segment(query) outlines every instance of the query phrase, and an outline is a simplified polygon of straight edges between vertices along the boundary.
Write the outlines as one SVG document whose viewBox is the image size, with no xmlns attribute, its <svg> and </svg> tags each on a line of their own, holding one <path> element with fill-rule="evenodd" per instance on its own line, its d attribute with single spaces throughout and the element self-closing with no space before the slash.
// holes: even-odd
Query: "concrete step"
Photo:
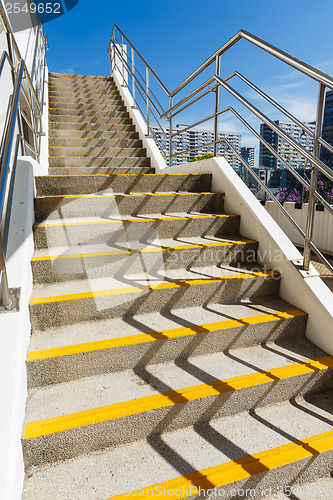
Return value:
<svg viewBox="0 0 333 500">
<path fill-rule="evenodd" d="M 94 109 L 94 107 L 88 108 L 85 107 L 81 109 L 75 108 L 70 108 L 66 109 L 62 108 L 49 108 L 49 119 L 51 120 L 66 117 L 79 117 L 77 118 L 86 117 L 90 117 L 94 118 L 96 117 L 100 118 L 125 117 L 129 116 L 125 107 L 121 105 L 115 105 L 114 109 L 108 110 Z"/>
<path fill-rule="evenodd" d="M 103 130 L 75 129 L 71 130 L 53 129 L 49 130 L 49 140 L 50 144 L 55 143 L 55 141 L 63 140 L 67 142 L 71 141 L 75 141 L 79 140 L 85 142 L 91 141 L 94 145 L 94 141 L 103 140 L 139 140 L 139 134 L 131 129 L 129 124 L 129 130 Z"/>
<path fill-rule="evenodd" d="M 48 76 L 50 81 L 53 80 L 62 79 L 68 81 L 89 81 L 93 83 L 102 81 L 113 82 L 115 82 L 113 78 L 109 76 L 97 75 L 91 75 L 75 74 L 65 73 L 53 72 L 49 72 Z"/>
<path fill-rule="evenodd" d="M 114 81 L 112 77 L 101 76 L 89 75 L 63 74 L 59 74 L 49 73 L 48 78 L 50 84 L 56 84 L 62 82 L 69 84 L 77 83 L 78 84 L 87 84 L 92 86 L 104 84 L 110 84 L 110 83 L 114 84 Z"/>
<path fill-rule="evenodd" d="M 133 193 L 192 192 L 209 192 L 211 184 L 211 174 L 114 174 L 112 175 L 100 173 L 99 174 L 81 175 L 74 174 L 70 175 L 49 175 L 36 177 L 36 192 L 38 197 L 47 196 L 71 194 L 91 194 L 106 190 L 110 193 Z M 123 148 L 127 151 L 131 148 Z M 145 149 L 140 150 L 144 153 Z"/>
<path fill-rule="evenodd" d="M 100 320 L 142 313 L 174 308 L 181 308 L 219 303 L 231 303 L 244 299 L 255 299 L 259 297 L 278 295 L 280 274 L 253 264 L 240 267 L 225 266 L 204 268 L 199 267 L 188 270 L 180 269 L 164 269 L 162 273 L 143 269 L 139 274 L 131 275 L 99 278 L 48 284 L 35 285 L 30 303 L 30 315 L 32 327 L 36 329 L 43 330 L 55 325 L 75 324 L 79 322 Z"/>
<path fill-rule="evenodd" d="M 105 106 L 124 105 L 123 101 L 119 95 L 115 96 L 109 96 L 104 93 L 98 97 L 84 98 L 80 97 L 80 98 L 73 96 L 72 94 L 67 97 L 65 96 L 60 97 L 60 96 L 49 95 L 49 103 L 50 107 L 54 108 L 76 108 L 89 107 L 93 106 L 97 109 Z"/>
<path fill-rule="evenodd" d="M 102 278 L 106 276 L 123 276 L 136 274 L 142 272 L 144 268 L 150 272 L 159 273 L 166 269 L 190 269 L 194 267 L 208 267 L 213 264 L 235 266 L 241 263 L 256 262 L 257 250 L 257 242 L 238 237 L 226 240 L 222 240 L 215 237 L 197 238 L 187 238 L 181 237 L 177 239 L 167 239 L 163 240 L 146 238 L 136 241 L 108 244 L 94 243 L 87 245 L 50 247 L 45 251 L 36 251 L 32 260 L 32 265 L 34 284 L 60 282 L 94 278 Z"/>
<path fill-rule="evenodd" d="M 85 134 L 99 134 L 103 135 L 104 133 L 108 136 L 107 134 L 128 133 L 135 133 L 135 126 L 132 124 L 130 119 L 126 119 L 127 123 L 118 121 L 114 123 L 102 123 L 78 122 L 65 122 L 49 121 L 49 130 L 51 136 L 56 136 L 66 134 L 68 138 L 73 134 L 79 133 L 78 137 L 85 137 Z"/>
<path fill-rule="evenodd" d="M 44 331 L 33 330 L 30 344 L 27 365 L 29 388 L 60 383 L 99 374 L 141 368 L 153 364 L 185 360 L 190 356 L 197 356 L 233 349 L 243 348 L 288 338 L 293 339 L 304 335 L 307 318 L 306 314 L 276 297 L 253 302 L 245 301 L 232 305 L 214 304 L 207 308 L 203 306 L 199 307 L 135 315 L 130 319 L 121 317 L 102 321 L 81 323 L 59 327 L 52 327 Z M 306 340 L 304 350 L 309 344 Z"/>
<path fill-rule="evenodd" d="M 120 94 L 116 86 L 110 83 L 107 87 L 77 87 L 77 88 L 62 86 L 49 86 L 49 99 L 53 98 L 57 98 L 61 99 L 66 98 L 82 99 L 82 103 L 86 99 L 96 98 L 97 99 L 104 99 L 106 95 L 111 99 L 116 98 L 120 98 Z"/>
<path fill-rule="evenodd" d="M 111 147 L 124 148 L 132 147 L 130 148 L 142 148 L 142 141 L 138 139 L 126 138 L 119 137 L 117 138 L 91 138 L 93 137 L 85 138 L 68 138 L 60 137 L 56 138 L 50 137 L 49 140 L 49 147 L 78 147 L 93 148 L 98 147 L 107 148 Z"/>
<path fill-rule="evenodd" d="M 218 418 L 226 417 L 250 410 L 254 410 L 258 407 L 280 403 L 316 390 L 328 390 L 332 381 L 333 358 L 310 344 L 304 355 L 303 339 L 282 339 L 279 343 L 229 350 L 225 353 L 210 354 L 162 364 L 153 365 L 115 373 L 107 373 L 29 391 L 27 400 L 23 447 L 25 462 L 28 466 L 71 458 L 87 453 L 154 436 L 189 426 L 200 426 Z M 333 433 L 332 426 L 326 423 L 327 428 Z M 244 422 L 239 429 L 246 428 Z"/>
<path fill-rule="evenodd" d="M 62 80 L 69 82 L 90 82 L 90 84 L 103 83 L 107 82 L 108 83 L 115 83 L 113 76 L 97 75 L 87 75 L 60 73 L 56 73 L 50 72 L 48 75 L 49 82 L 54 82 Z"/>
<path fill-rule="evenodd" d="M 49 175 L 71 175 L 75 174 L 77 175 L 106 174 L 112 175 L 119 174 L 126 174 L 130 175 L 135 174 L 153 174 L 155 170 L 151 167 L 147 166 L 139 167 L 110 167 L 112 166 L 104 167 L 90 167 L 49 167 Z"/>
<path fill-rule="evenodd" d="M 116 128 L 113 125 L 124 124 L 132 124 L 132 120 L 129 117 L 128 113 L 120 112 L 113 112 L 119 114 L 112 116 L 98 116 L 90 115 L 86 116 L 72 115 L 68 115 L 64 114 L 60 115 L 54 115 L 56 114 L 49 115 L 49 124 L 50 128 L 54 128 L 54 123 L 64 124 L 65 123 L 70 123 L 85 124 L 89 125 L 89 129 L 91 129 L 92 125 L 101 124 L 106 124 L 110 127 L 108 129 Z"/>
<path fill-rule="evenodd" d="M 209 214 L 192 212 L 192 213 L 167 214 L 163 215 L 153 214 L 147 217 L 139 216 L 135 217 L 127 216 L 117 216 L 105 218 L 91 217 L 84 219 L 55 219 L 34 226 L 34 244 L 36 250 L 43 250 L 54 247 L 88 245 L 92 244 L 119 245 L 129 241 L 137 242 L 142 240 L 149 241 L 171 238 L 199 237 L 206 238 L 217 236 L 221 238 L 228 237 L 238 233 L 240 220 L 239 216 L 223 214 Z"/>
<path fill-rule="evenodd" d="M 118 95 L 119 97 L 119 92 L 116 86 L 112 83 L 105 82 L 105 83 L 100 82 L 92 85 L 88 83 L 72 82 L 66 82 L 61 80 L 54 82 L 49 83 L 49 91 L 56 94 L 68 93 L 79 94 L 87 94 L 85 93 L 94 94 L 98 94 L 103 93 L 109 95 L 107 96 Z"/>
<path fill-rule="evenodd" d="M 94 84 L 90 81 L 81 81 L 77 80 L 69 81 L 62 79 L 57 79 L 49 81 L 49 88 L 51 91 L 76 92 L 74 91 L 102 92 L 104 91 L 108 93 L 114 91 L 118 92 L 117 88 L 113 82 L 103 81 L 96 81 Z"/>
<path fill-rule="evenodd" d="M 63 167 L 72 168 L 70 167 L 78 168 L 76 167 L 84 168 L 91 167 L 95 168 L 102 167 L 150 167 L 150 158 L 137 156 L 105 156 L 101 157 L 89 156 L 80 157 L 54 156 L 49 156 L 49 167 Z"/>
<path fill-rule="evenodd" d="M 223 206 L 224 196 L 220 193 L 163 193 L 107 194 L 100 193 L 95 195 L 72 195 L 41 197 L 35 199 L 35 219 L 36 223 L 74 217 L 88 217 L 95 216 L 104 218 L 106 220 L 113 216 L 132 215 L 134 216 L 158 213 L 187 212 L 208 212 L 223 213 Z"/>
<path fill-rule="evenodd" d="M 55 102 L 53 101 L 49 103 L 49 114 L 69 114 L 90 115 L 94 114 L 99 115 L 103 115 L 108 114 L 112 111 L 128 111 L 121 100 L 104 99 L 102 102 L 96 104 L 90 103 L 60 102 Z"/>
<path fill-rule="evenodd" d="M 130 147 L 98 147 L 90 146 L 84 147 L 72 145 L 73 146 L 49 146 L 49 155 L 52 157 L 105 157 L 114 156 L 127 157 L 136 156 L 142 157 L 146 156 L 146 148 Z"/>
<path fill-rule="evenodd" d="M 152 435 L 147 439 L 89 454 L 85 453 L 79 458 L 27 470 L 23 495 L 23 500 L 43 500 L 49 497 L 50 490 L 54 499 L 84 498 L 90 500 L 111 498 L 158 497 L 171 490 L 178 493 L 173 497 L 169 493 L 168 498 L 195 498 L 204 497 L 232 499 L 239 498 L 261 498 L 285 488 L 313 480 L 331 473 L 333 456 L 332 433 L 332 408 L 329 402 L 332 392 L 321 393 L 323 401 L 313 401 L 313 397 L 298 398 L 296 402 L 261 407 L 253 411 L 205 422 L 158 436 Z M 320 499 L 310 488 L 310 496 L 301 497 L 297 496 L 287 498 Z M 177 418 L 176 412 L 169 411 L 169 419 Z M 63 482 L 58 478 L 67 478 Z"/>
</svg>

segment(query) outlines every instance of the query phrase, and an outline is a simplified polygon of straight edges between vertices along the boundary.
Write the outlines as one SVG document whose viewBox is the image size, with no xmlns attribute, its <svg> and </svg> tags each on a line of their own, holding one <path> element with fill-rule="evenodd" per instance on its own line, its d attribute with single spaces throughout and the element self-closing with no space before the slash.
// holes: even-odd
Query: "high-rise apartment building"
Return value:
<svg viewBox="0 0 333 500">
<path fill-rule="evenodd" d="M 255 147 L 241 147 L 241 154 L 242 158 L 246 161 L 251 168 L 254 168 L 255 166 Z"/>
<path fill-rule="evenodd" d="M 294 168 L 301 168 L 304 164 L 304 158 L 290 145 L 284 140 L 266 124 L 261 124 L 260 129 L 260 134 L 265 140 L 267 142 Z M 292 138 L 308 150 L 308 151 L 313 152 L 314 144 L 314 138 L 302 131 L 304 130 L 292 122 L 282 120 L 278 120 L 273 122 L 287 133 Z M 284 168 L 284 165 L 276 159 L 274 155 L 260 142 L 259 163 L 259 167 L 276 168 Z M 315 131 L 315 122 L 305 123 L 305 124 L 310 130 Z"/>
<path fill-rule="evenodd" d="M 186 125 L 178 125 L 172 129 L 172 135 L 178 132 L 182 132 L 172 139 L 172 153 L 174 153 L 188 150 L 188 153 L 180 154 L 172 157 L 172 165 L 175 165 L 191 161 L 196 157 L 208 153 L 213 153 L 213 146 L 205 146 L 213 142 L 214 136 L 213 132 L 208 130 L 193 129 L 181 131 L 187 127 Z M 151 127 L 152 134 L 163 155 L 168 159 L 169 151 L 169 130 L 163 127 L 163 131 L 158 127 Z M 224 143 L 218 143 L 217 148 L 218 156 L 223 156 L 236 171 L 240 166 L 240 161 L 230 148 Z M 226 139 L 240 155 L 240 146 L 241 138 L 240 134 L 232 133 L 221 133 L 218 133 L 218 140 Z"/>
<path fill-rule="evenodd" d="M 331 145 L 333 145 L 333 90 L 329 90 L 331 91 L 326 91 L 326 95 L 325 102 L 323 122 L 322 135 L 323 139 Z M 320 159 L 327 165 L 333 170 L 333 154 L 323 147 L 321 147 L 320 155 Z"/>
</svg>

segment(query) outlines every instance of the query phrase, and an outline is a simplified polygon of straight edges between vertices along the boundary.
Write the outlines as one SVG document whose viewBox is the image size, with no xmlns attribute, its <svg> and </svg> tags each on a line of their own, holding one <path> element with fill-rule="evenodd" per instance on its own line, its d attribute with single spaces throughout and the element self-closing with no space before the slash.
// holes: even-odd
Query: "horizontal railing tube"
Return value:
<svg viewBox="0 0 333 500">
<path fill-rule="evenodd" d="M 7 178 L 9 170 L 9 164 L 11 156 L 11 151 L 14 134 L 16 120 L 16 116 L 19 102 L 19 96 L 23 75 L 25 65 L 23 60 L 21 60 L 18 68 L 16 81 L 15 81 L 11 107 L 8 120 L 3 146 L 3 157 L 1 158 L 0 173 L 0 220 L 1 220 L 6 189 Z"/>
<path fill-rule="evenodd" d="M 216 80 L 220 83 L 222 87 L 226 90 L 232 95 L 248 109 L 258 118 L 261 120 L 280 136 L 297 151 L 303 156 L 308 159 L 311 163 L 315 164 L 318 169 L 332 180 L 333 180 L 333 173 L 327 165 L 313 155 L 307 150 L 293 139 L 285 132 L 279 127 L 271 120 L 269 119 L 259 110 L 234 89 L 219 77 L 215 76 Z"/>
</svg>

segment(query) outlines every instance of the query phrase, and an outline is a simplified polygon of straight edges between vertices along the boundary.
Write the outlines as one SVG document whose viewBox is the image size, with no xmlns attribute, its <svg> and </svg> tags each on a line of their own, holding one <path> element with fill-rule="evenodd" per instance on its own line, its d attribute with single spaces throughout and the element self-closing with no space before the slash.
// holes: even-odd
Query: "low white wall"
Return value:
<svg viewBox="0 0 333 500">
<path fill-rule="evenodd" d="M 315 211 L 315 219 L 313 237 L 313 242 L 321 251 L 326 252 L 333 253 L 333 216 L 326 210 L 322 211 Z M 266 201 L 265 207 L 268 212 L 288 236 L 293 243 L 302 246 L 304 245 L 304 240 L 288 221 L 286 218 L 273 201 Z M 285 202 L 283 205 L 287 211 L 299 225 L 303 231 L 305 231 L 307 218 L 308 204 L 303 204 L 301 209 L 295 208 L 295 202 Z"/>
<path fill-rule="evenodd" d="M 0 314 L 0 387 L 1 401 L 0 424 L 1 447 L 0 460 L 0 499 L 5 500 L 21 499 L 24 474 L 24 470 L 21 443 L 22 426 L 24 418 L 26 395 L 27 391 L 25 365 L 30 334 L 29 310 L 28 306 L 32 289 L 31 257 L 34 249 L 32 231 L 34 213 L 33 209 L 34 187 L 34 175 L 32 161 L 19 159 L 17 167 L 7 253 L 7 274 L 10 288 L 20 288 L 20 305 L 19 312 L 9 312 Z"/>
<path fill-rule="evenodd" d="M 225 159 L 218 157 L 171 167 L 164 170 L 165 173 L 187 172 L 192 173 L 212 173 L 212 191 L 225 193 L 225 212 L 241 215 L 240 231 L 242 236 L 259 241 L 258 256 L 258 262 L 268 268 L 278 270 L 281 274 L 280 297 L 290 303 L 308 313 L 309 317 L 307 322 L 306 335 L 311 341 L 333 356 L 333 295 L 311 265 L 311 276 L 304 278 L 291 261 L 302 258 L 300 253 L 275 221 L 247 187 Z"/>
</svg>

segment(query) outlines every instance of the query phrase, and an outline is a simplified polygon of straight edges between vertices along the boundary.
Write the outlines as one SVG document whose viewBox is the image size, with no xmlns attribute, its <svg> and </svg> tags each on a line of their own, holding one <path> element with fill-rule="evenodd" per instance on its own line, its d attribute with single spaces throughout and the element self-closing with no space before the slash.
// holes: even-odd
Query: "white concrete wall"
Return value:
<svg viewBox="0 0 333 500">
<path fill-rule="evenodd" d="M 314 244 L 323 252 L 333 253 L 333 216 L 326 210 L 322 211 L 315 211 L 313 239 Z M 273 201 L 266 201 L 265 207 L 268 212 L 288 236 L 293 243 L 302 246 L 304 245 L 304 240 L 288 221 L 286 218 Z M 304 231 L 305 231 L 307 218 L 308 204 L 303 204 L 301 209 L 295 208 L 295 203 L 291 202 L 287 202 L 282 205 Z"/>
<path fill-rule="evenodd" d="M 29 304 L 32 288 L 31 260 L 34 249 L 32 231 L 34 216 L 33 202 L 35 191 L 34 175 L 46 175 L 48 167 L 48 119 L 47 112 L 48 94 L 46 89 L 43 121 L 45 136 L 42 140 L 41 165 L 29 157 L 19 157 L 17 165 L 7 250 L 7 274 L 10 288 L 20 288 L 20 303 L 19 312 L 5 312 L 0 314 L 0 481 L 0 500 L 21 500 L 24 475 L 24 469 L 21 445 L 22 426 L 23 426 L 27 388 L 25 364 L 30 337 Z M 0 81 L 0 138 L 3 133 L 9 97 L 13 90 L 11 71 L 7 62 Z M 14 34 L 22 57 L 26 62 L 29 72 L 31 69 L 34 52 L 36 30 L 34 28 Z M 4 32 L 0 32 L 0 54 L 4 50 L 8 51 L 6 36 Z M 15 135 L 19 131 L 16 126 Z"/>
<path fill-rule="evenodd" d="M 20 301 L 20 311 L 0 314 L 0 387 L 1 401 L 0 424 L 0 439 L 1 443 L 0 454 L 0 498 L 4 500 L 11 500 L 21 498 L 24 473 L 20 438 L 22 432 L 26 395 L 26 384 L 25 365 L 26 355 L 30 334 L 28 304 L 32 288 L 32 279 L 30 262 L 33 251 L 32 229 L 33 217 L 34 180 L 32 164 L 26 161 L 18 161 L 7 253 L 7 273 L 10 287 L 17 287 L 21 288 Z"/>
</svg>

